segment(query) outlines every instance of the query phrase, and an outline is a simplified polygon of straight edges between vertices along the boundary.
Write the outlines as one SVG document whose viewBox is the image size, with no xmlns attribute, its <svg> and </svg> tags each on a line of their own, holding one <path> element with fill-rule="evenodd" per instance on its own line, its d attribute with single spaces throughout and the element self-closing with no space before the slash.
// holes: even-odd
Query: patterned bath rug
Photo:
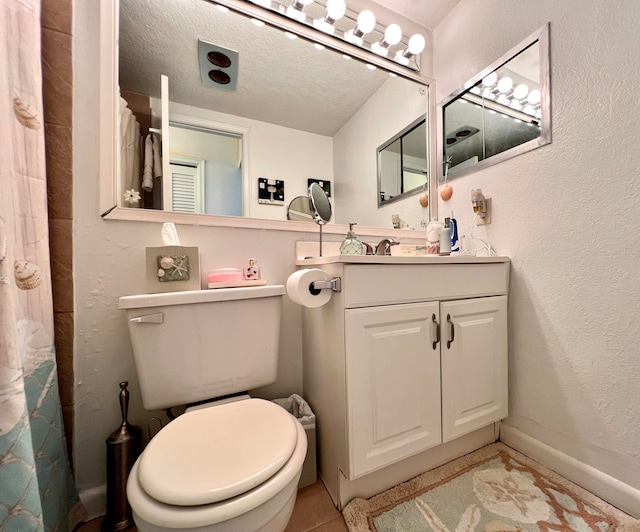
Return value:
<svg viewBox="0 0 640 532">
<path fill-rule="evenodd" d="M 636 520 L 548 469 L 501 443 L 495 443 L 423 474 L 367 500 L 354 498 L 344 509 L 343 516 L 350 532 L 478 532 L 573 531 L 577 532 L 640 531 L 640 521 Z"/>
</svg>

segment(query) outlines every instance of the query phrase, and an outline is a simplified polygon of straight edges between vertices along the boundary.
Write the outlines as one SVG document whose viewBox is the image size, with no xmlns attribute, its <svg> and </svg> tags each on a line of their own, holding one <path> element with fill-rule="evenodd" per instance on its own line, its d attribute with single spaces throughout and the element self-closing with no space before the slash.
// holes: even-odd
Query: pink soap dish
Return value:
<svg viewBox="0 0 640 532">
<path fill-rule="evenodd" d="M 243 274 L 242 270 L 234 268 L 222 268 L 220 269 L 213 270 L 208 273 L 208 283 L 215 283 L 226 282 L 239 281 L 243 280 Z"/>
<path fill-rule="evenodd" d="M 214 282 L 208 282 L 208 289 L 225 288 L 249 287 L 256 286 L 263 286 L 267 284 L 267 281 L 262 279 L 254 280 L 243 280 L 232 281 Z"/>
</svg>

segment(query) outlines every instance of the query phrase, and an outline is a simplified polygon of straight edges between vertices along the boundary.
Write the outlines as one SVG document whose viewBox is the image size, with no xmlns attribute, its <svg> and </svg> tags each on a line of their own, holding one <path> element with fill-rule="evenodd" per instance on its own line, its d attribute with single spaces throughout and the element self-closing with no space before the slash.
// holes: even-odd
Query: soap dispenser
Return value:
<svg viewBox="0 0 640 532">
<path fill-rule="evenodd" d="M 357 223 L 349 223 L 349 231 L 345 239 L 342 243 L 340 247 L 340 254 L 345 255 L 362 255 L 364 252 L 364 247 L 361 241 L 359 241 L 353 231 L 353 227 Z"/>
</svg>

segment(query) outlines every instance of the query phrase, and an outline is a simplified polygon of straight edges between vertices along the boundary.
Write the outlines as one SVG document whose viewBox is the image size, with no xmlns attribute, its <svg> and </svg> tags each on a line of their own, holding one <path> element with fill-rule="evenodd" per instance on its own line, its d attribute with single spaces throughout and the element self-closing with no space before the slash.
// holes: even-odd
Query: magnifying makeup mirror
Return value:
<svg viewBox="0 0 640 532">
<path fill-rule="evenodd" d="M 309 202 L 312 209 L 312 215 L 314 220 L 319 226 L 319 256 L 322 257 L 322 228 L 330 219 L 332 215 L 332 208 L 328 197 L 322 187 L 317 183 L 312 183 L 308 190 Z"/>
<path fill-rule="evenodd" d="M 296 196 L 290 203 L 287 210 L 287 220 L 313 222 L 314 220 L 310 203 L 310 200 L 308 196 Z"/>
</svg>

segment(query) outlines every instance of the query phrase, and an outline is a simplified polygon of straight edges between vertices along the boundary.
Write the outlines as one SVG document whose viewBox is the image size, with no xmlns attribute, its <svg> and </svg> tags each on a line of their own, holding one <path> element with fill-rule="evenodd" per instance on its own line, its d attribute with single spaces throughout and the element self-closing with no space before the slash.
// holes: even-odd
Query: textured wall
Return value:
<svg viewBox="0 0 640 532">
<path fill-rule="evenodd" d="M 435 31 L 434 73 L 440 100 L 550 20 L 553 144 L 453 181 L 454 195 L 450 202 L 440 202 L 441 217 L 453 210 L 467 236 L 471 225 L 470 190 L 477 187 L 493 199 L 493 224 L 474 230 L 512 260 L 510 302 L 510 418 L 506 421 L 530 436 L 640 489 L 640 409 L 636 407 L 640 380 L 638 349 L 640 342 L 640 285 L 636 276 L 640 262 L 640 155 L 638 130 L 640 74 L 637 64 L 637 29 L 640 25 L 640 8 L 634 0 L 611 2 L 572 0 L 500 0 L 490 1 L 462 0 Z"/>
</svg>

